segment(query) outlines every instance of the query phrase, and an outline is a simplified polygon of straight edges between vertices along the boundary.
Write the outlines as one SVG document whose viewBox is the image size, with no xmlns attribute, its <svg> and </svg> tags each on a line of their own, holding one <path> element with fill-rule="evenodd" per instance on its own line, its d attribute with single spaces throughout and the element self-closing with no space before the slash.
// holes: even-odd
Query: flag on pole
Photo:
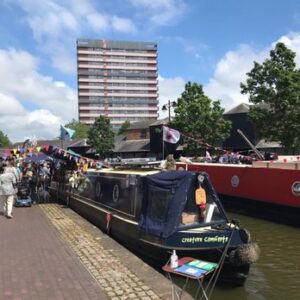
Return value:
<svg viewBox="0 0 300 300">
<path fill-rule="evenodd" d="M 36 147 L 37 145 L 37 140 L 36 136 L 33 136 L 31 140 L 30 138 L 30 142 L 33 147 Z"/>
<path fill-rule="evenodd" d="M 163 127 L 163 141 L 170 143 L 175 144 L 179 141 L 180 137 L 180 132 L 174 129 L 164 126 Z"/>
<path fill-rule="evenodd" d="M 68 128 L 67 128 L 62 125 L 60 127 L 60 136 L 61 140 L 68 139 L 72 139 L 73 134 L 74 136 L 75 130 Z"/>
</svg>

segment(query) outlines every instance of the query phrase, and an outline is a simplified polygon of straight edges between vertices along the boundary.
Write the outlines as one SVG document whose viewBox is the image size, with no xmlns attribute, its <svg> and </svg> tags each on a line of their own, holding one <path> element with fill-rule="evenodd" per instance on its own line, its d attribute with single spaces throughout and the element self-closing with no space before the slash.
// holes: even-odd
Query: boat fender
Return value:
<svg viewBox="0 0 300 300">
<path fill-rule="evenodd" d="M 201 186 L 202 181 L 203 183 L 204 177 L 201 175 L 199 175 L 198 178 L 199 183 L 199 187 L 196 189 L 195 194 L 195 201 L 197 206 L 198 204 L 201 212 L 201 216 L 203 217 L 205 216 L 206 208 L 206 201 L 207 203 L 206 196 L 206 191 Z"/>
<path fill-rule="evenodd" d="M 111 219 L 112 219 L 112 214 L 108 212 L 106 214 L 106 231 L 109 232 Z"/>
<path fill-rule="evenodd" d="M 231 265 L 238 266 L 244 265 L 251 264 L 255 262 L 259 259 L 260 254 L 260 250 L 259 246 L 255 243 L 249 243 L 247 244 L 239 245 L 235 250 L 231 251 L 229 255 Z"/>
</svg>

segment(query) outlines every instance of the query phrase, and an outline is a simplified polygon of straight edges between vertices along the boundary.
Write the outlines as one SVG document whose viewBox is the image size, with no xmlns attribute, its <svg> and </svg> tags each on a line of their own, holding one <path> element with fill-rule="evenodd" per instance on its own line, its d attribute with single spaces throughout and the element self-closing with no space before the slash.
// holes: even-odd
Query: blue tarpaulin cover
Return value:
<svg viewBox="0 0 300 300">
<path fill-rule="evenodd" d="M 195 191 L 199 185 L 197 175 L 202 175 L 204 179 L 201 185 L 205 190 L 208 203 L 215 203 L 218 207 L 225 220 L 227 220 L 227 216 L 211 183 L 208 174 L 204 172 L 178 171 L 169 171 L 143 177 L 143 194 L 142 209 L 139 224 L 139 229 L 144 232 L 152 234 L 159 237 L 166 238 L 176 231 L 181 220 L 182 214 L 183 211 L 190 212 L 200 212 L 195 202 Z"/>
<path fill-rule="evenodd" d="M 144 178 L 143 191 L 143 200 L 141 217 L 139 224 L 140 230 L 162 237 L 168 237 L 175 231 L 180 220 L 182 212 L 184 209 L 188 199 L 194 197 L 194 193 L 196 184 L 197 174 L 189 171 L 172 171 L 168 172 L 164 172 L 153 175 L 147 176 Z"/>
</svg>

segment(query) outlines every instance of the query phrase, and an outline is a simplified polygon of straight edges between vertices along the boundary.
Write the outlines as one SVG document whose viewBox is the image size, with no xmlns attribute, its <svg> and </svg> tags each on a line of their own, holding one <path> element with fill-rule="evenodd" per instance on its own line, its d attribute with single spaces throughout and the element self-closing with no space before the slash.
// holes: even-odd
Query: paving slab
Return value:
<svg viewBox="0 0 300 300">
<path fill-rule="evenodd" d="M 67 207 L 54 203 L 35 205 L 30 208 L 14 208 L 14 219 L 8 219 L 0 215 L 0 254 L 2 259 L 0 263 L 0 299 L 103 299 L 172 299 L 170 282 L 161 274 L 153 269 L 96 227 Z M 192 299 L 186 292 L 181 299 Z"/>
<path fill-rule="evenodd" d="M 57 231 L 49 222 L 39 205 L 35 205 L 29 208 L 14 208 L 13 213 L 13 219 L 8 219 L 4 216 L 0 214 L 0 255 L 1 259 L 0 264 L 0 299 L 25 299 L 38 300 L 45 299 L 49 300 L 68 299 L 109 299 L 96 280 L 90 274 L 87 269 L 83 266 L 69 246 L 61 239 Z"/>
</svg>

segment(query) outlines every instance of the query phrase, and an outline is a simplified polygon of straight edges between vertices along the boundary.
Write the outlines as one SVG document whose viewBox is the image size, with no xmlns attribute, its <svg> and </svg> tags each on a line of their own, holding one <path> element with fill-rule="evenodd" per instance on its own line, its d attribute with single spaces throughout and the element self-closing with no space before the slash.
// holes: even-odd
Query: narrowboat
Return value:
<svg viewBox="0 0 300 300">
<path fill-rule="evenodd" d="M 173 250 L 175 250 L 179 258 L 188 256 L 219 263 L 222 257 L 224 258 L 220 274 L 219 280 L 235 285 L 243 285 L 247 277 L 251 264 L 257 260 L 259 252 L 258 246 L 251 242 L 250 234 L 235 221 L 230 221 L 209 179 L 208 175 L 204 172 L 178 171 L 161 171 L 147 167 L 134 169 L 103 168 L 99 170 L 88 170 L 85 176 L 81 175 L 75 185 L 70 186 L 67 182 L 52 180 L 51 193 L 66 202 L 69 206 L 119 242 L 153 266 L 161 268 L 168 260 Z M 197 197 L 197 191 L 201 191 L 201 197 Z M 199 206 L 199 200 L 203 202 Z"/>
<path fill-rule="evenodd" d="M 197 172 L 205 172 L 209 174 L 212 183 L 218 194 L 218 195 L 226 209 L 240 213 L 289 225 L 300 227 L 300 163 L 298 155 L 297 159 L 292 160 L 287 158 L 276 161 L 253 161 L 251 165 L 235 164 L 209 163 L 187 162 L 189 163 L 177 162 L 177 168 Z"/>
</svg>

